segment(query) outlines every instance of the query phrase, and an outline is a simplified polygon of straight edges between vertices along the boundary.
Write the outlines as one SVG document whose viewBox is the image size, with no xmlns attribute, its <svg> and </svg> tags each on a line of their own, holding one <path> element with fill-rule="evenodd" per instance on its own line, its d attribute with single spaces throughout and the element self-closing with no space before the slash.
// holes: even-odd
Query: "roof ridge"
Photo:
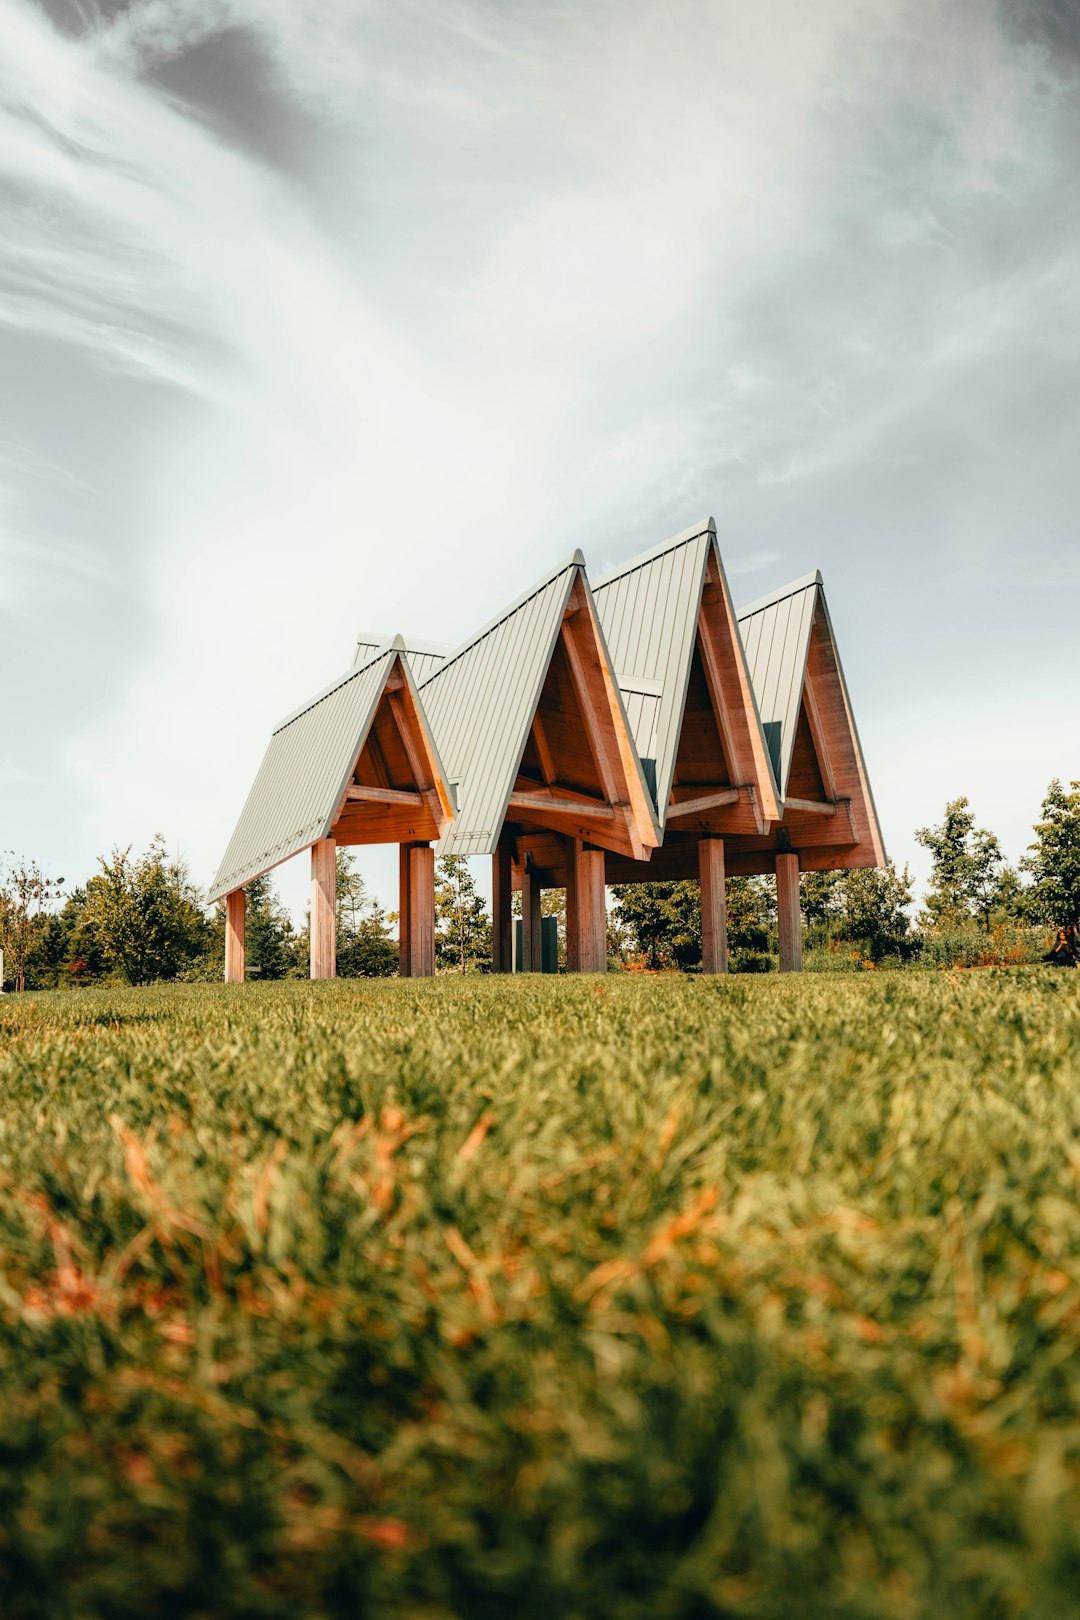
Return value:
<svg viewBox="0 0 1080 1620">
<path fill-rule="evenodd" d="M 362 665 L 352 667 L 343 675 L 338 677 L 292 712 L 272 728 L 271 736 L 276 735 L 343 686 L 369 669 L 382 658 L 399 650 L 392 641 L 380 647 L 376 653 Z M 395 642 L 402 638 L 396 636 Z"/>
<path fill-rule="evenodd" d="M 499 612 L 468 639 L 449 652 L 438 669 L 434 670 L 418 684 L 419 691 L 443 674 L 456 660 L 490 634 L 528 602 L 537 596 L 562 574 L 569 573 L 572 568 L 585 568 L 585 561 L 580 549 L 576 549 L 569 560 L 551 571 Z"/>
<path fill-rule="evenodd" d="M 710 515 L 706 520 L 697 523 L 626 561 L 604 575 L 591 586 L 593 594 L 671 550 L 709 533 L 716 535 L 715 519 Z"/>
<path fill-rule="evenodd" d="M 445 656 L 454 649 L 450 644 L 409 637 L 402 639 L 405 652 L 424 656 Z M 381 650 L 390 645 L 395 638 L 383 633 L 368 631 L 358 631 L 356 637 L 356 646 L 373 646 Z"/>
<path fill-rule="evenodd" d="M 777 605 L 785 599 L 814 586 L 823 587 L 823 580 L 820 570 L 815 570 L 780 588 L 775 592 L 759 598 L 736 611 L 736 620 L 740 622 L 769 607 Z"/>
</svg>

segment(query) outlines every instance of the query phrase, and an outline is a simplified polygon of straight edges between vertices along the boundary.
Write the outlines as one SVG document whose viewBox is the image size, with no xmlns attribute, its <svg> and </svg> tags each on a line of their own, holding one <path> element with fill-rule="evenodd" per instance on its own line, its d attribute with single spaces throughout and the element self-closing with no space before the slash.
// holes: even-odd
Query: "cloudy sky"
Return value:
<svg viewBox="0 0 1080 1620">
<path fill-rule="evenodd" d="M 1050 775 L 1080 776 L 1080 431 L 1080 12 L 1073 0 L 560 0 L 41 0 L 0 0 L 0 843 L 80 880 L 102 850 L 164 833 L 204 883 L 212 876 L 274 722 L 347 665 L 360 627 L 454 642 L 579 545 L 594 573 L 713 512 L 737 599 L 749 600 L 816 566 L 822 568 L 890 852 L 925 871 L 911 833 L 961 792 L 1017 858 Z M 376 889 L 393 903 L 390 862 L 364 857 Z M 301 905 L 305 874 L 293 870 L 282 892 Z"/>
</svg>

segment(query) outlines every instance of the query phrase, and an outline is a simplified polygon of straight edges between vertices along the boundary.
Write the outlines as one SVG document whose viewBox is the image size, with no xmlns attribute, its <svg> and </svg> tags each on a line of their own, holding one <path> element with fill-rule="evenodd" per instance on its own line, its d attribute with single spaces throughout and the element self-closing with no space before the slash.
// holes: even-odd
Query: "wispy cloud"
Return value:
<svg viewBox="0 0 1080 1620">
<path fill-rule="evenodd" d="M 930 628 L 923 581 L 957 580 L 975 555 L 1004 568 L 1039 463 L 1042 569 L 1065 566 L 1069 479 L 1064 404 L 1078 361 L 1080 223 L 1071 190 L 1077 63 L 1035 0 L 1006 26 L 992 8 L 936 0 L 708 5 L 597 1 L 575 8 L 410 0 L 142 0 L 123 8 L 72 5 L 61 31 L 27 0 L 0 0 L 1 359 L 13 384 L 0 408 L 0 504 L 6 576 L 0 613 L 26 613 L 42 578 L 57 582 L 55 608 L 39 628 L 45 673 L 7 754 L 27 761 L 44 733 L 80 794 L 78 820 L 38 809 L 38 825 L 78 846 L 66 862 L 167 825 L 209 870 L 272 720 L 347 660 L 356 623 L 372 621 L 453 640 L 575 543 L 600 566 L 714 510 L 733 578 L 835 566 L 841 607 L 851 591 L 846 663 L 871 704 L 882 646 L 902 654 L 911 618 Z M 931 680 L 912 670 L 911 703 L 930 702 Z M 72 702 L 88 665 L 97 687 Z"/>
</svg>

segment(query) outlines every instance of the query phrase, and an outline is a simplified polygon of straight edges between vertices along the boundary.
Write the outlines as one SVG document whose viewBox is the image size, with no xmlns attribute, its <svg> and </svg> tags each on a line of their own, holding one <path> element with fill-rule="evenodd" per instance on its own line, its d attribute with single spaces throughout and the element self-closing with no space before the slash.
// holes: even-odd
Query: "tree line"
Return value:
<svg viewBox="0 0 1080 1620">
<path fill-rule="evenodd" d="M 978 824 L 966 796 L 948 802 L 940 825 L 917 829 L 916 840 L 931 856 L 930 886 L 917 914 L 909 867 L 898 870 L 892 861 L 879 869 L 803 873 L 799 882 L 808 967 L 865 967 L 892 964 L 957 965 L 1042 959 L 1051 941 L 1047 931 L 1080 929 L 1080 781 L 1066 787 L 1057 778 L 1049 785 L 1027 852 L 1015 867 L 1006 861 L 996 834 Z M 611 942 L 618 953 L 635 955 L 646 967 L 692 970 L 701 963 L 700 906 L 697 882 L 616 886 Z M 727 878 L 728 945 L 735 970 L 767 971 L 777 950 L 776 885 L 770 876 Z"/>
<path fill-rule="evenodd" d="M 4 954 L 3 989 L 11 991 L 84 986 L 107 980 L 139 985 L 165 981 L 208 982 L 221 980 L 225 934 L 224 905 L 207 908 L 183 858 L 170 853 L 160 835 L 139 855 L 126 848 L 99 859 L 97 872 L 73 888 L 35 863 L 10 856 L 0 870 L 0 949 Z M 337 852 L 337 964 L 341 977 L 377 977 L 395 974 L 398 966 L 397 915 L 383 909 L 369 892 L 349 850 Z M 491 922 L 466 860 L 452 856 L 439 861 L 436 880 L 436 949 L 440 968 L 474 972 L 491 956 Z M 267 874 L 247 884 L 245 959 L 249 977 L 273 980 L 308 977 L 310 944 L 309 921 L 297 929 Z"/>
<path fill-rule="evenodd" d="M 967 797 L 948 802 L 940 825 L 919 829 L 915 838 L 931 855 L 931 884 L 917 916 L 907 867 L 802 874 L 801 897 L 809 966 L 872 966 L 887 962 L 949 963 L 1034 959 L 1046 953 L 1046 929 L 1080 929 L 1080 783 L 1052 781 L 1028 851 L 1015 868 L 1006 863 L 997 836 L 977 823 Z M 224 955 L 224 907 L 207 908 L 181 856 L 172 855 L 159 835 L 142 854 L 115 849 L 84 883 L 72 888 L 34 863 L 9 856 L 0 873 L 0 937 L 6 990 L 76 987 L 108 979 L 133 983 L 220 980 Z M 701 965 L 700 899 L 696 881 L 613 886 L 609 927 L 609 953 L 627 966 L 692 971 Z M 398 971 L 397 918 L 370 896 L 350 850 L 337 851 L 337 961 L 341 977 L 390 976 Z M 436 959 L 440 971 L 486 972 L 491 961 L 491 918 L 465 858 L 448 856 L 436 863 Z M 268 979 L 308 977 L 309 927 L 297 928 L 265 875 L 247 885 L 246 960 L 250 977 Z M 776 887 L 770 877 L 729 877 L 727 884 L 729 946 L 736 971 L 769 970 L 776 947 Z M 554 891 L 544 895 L 544 912 L 558 916 L 565 939 L 564 896 Z"/>
</svg>

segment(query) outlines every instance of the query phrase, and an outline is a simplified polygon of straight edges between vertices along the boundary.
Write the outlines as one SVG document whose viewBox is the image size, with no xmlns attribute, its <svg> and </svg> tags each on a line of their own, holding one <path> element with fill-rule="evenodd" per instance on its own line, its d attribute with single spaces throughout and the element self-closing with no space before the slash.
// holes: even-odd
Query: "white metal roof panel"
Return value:
<svg viewBox="0 0 1080 1620">
<path fill-rule="evenodd" d="M 593 594 L 640 755 L 655 760 L 656 799 L 663 821 L 671 790 L 709 547 L 715 543 L 715 525 L 711 518 L 614 570 L 593 587 Z M 655 684 L 653 706 L 633 703 L 634 682 L 631 673 Z"/>
<path fill-rule="evenodd" d="M 740 611 L 738 620 L 758 708 L 782 799 L 786 795 L 805 677 L 813 619 L 821 584 L 821 575 L 816 572 L 786 586 L 772 596 L 763 598 Z"/>
<path fill-rule="evenodd" d="M 577 553 L 573 561 L 525 595 L 451 656 L 421 684 L 421 698 L 450 782 L 457 783 L 459 810 L 451 831 L 437 845 L 439 854 L 482 855 L 495 849 L 532 720 L 562 622 L 563 613 L 581 561 Z"/>
</svg>

